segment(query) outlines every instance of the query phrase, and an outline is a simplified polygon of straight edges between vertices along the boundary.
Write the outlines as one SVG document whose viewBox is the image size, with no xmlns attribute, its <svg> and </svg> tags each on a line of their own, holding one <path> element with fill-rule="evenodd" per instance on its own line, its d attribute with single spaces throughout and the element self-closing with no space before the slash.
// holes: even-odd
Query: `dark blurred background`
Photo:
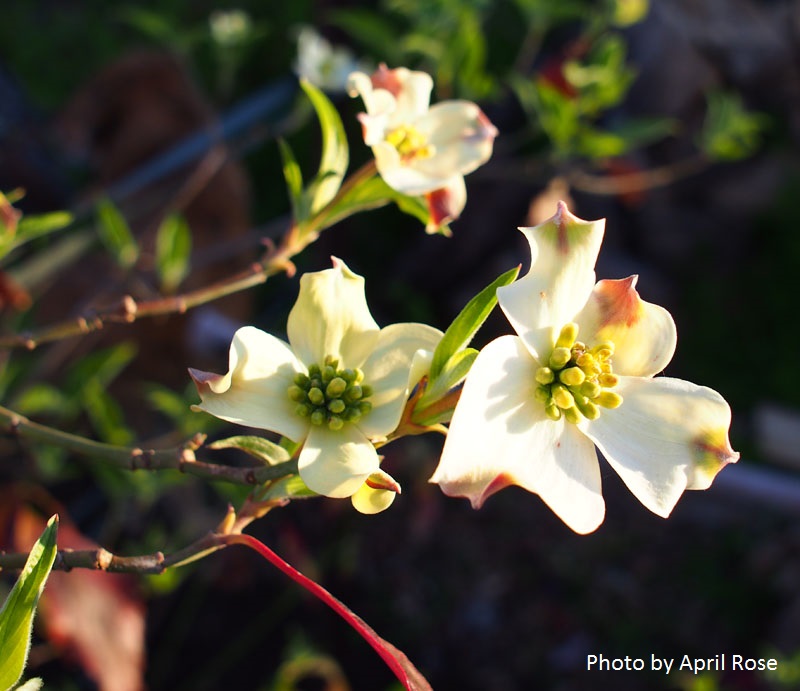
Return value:
<svg viewBox="0 0 800 691">
<path fill-rule="evenodd" d="M 640 295 L 671 310 L 679 329 L 678 351 L 665 372 L 721 391 L 733 409 L 732 441 L 743 461 L 723 471 L 710 491 L 687 494 L 666 522 L 641 507 L 606 464 L 602 466 L 608 518 L 592 536 L 575 536 L 534 496 L 512 487 L 476 511 L 427 484 L 442 444 L 431 434 L 387 446 L 385 466 L 405 490 L 389 511 L 364 517 L 340 500 L 297 502 L 254 524 L 250 531 L 345 602 L 412 660 L 436 689 L 679 689 L 688 691 L 800 689 L 800 371 L 797 364 L 800 335 L 795 284 L 800 255 L 796 210 L 800 189 L 800 5 L 794 0 L 499 0 L 376 0 L 372 2 L 218 2 L 170 0 L 108 4 L 99 0 L 5 1 L 0 22 L 0 190 L 26 189 L 18 208 L 31 215 L 67 208 L 76 214 L 73 226 L 3 260 L 3 333 L 14 333 L 96 308 L 127 292 L 146 299 L 157 294 L 152 263 L 154 230 L 167 209 L 181 212 L 193 233 L 192 271 L 181 288 L 199 287 L 243 269 L 290 221 L 276 138 L 286 137 L 309 176 L 318 163 L 319 127 L 294 86 L 298 33 L 305 24 L 367 64 L 406 65 L 435 75 L 435 97 L 477 100 L 500 131 L 492 161 L 467 178 L 469 201 L 450 238 L 426 235 L 420 223 L 392 206 L 360 215 L 333 227 L 296 259 L 299 270 L 321 270 L 335 253 L 366 278 L 368 300 L 377 322 L 423 321 L 444 329 L 470 297 L 502 272 L 529 259 L 518 227 L 550 217 L 561 197 L 579 217 L 609 219 L 597 271 L 600 279 L 639 274 Z M 371 649 L 342 621 L 254 555 L 231 549 L 161 577 L 108 576 L 81 586 L 79 573 L 64 574 L 50 605 L 45 594 L 27 676 L 41 676 L 46 689 L 123 691 L 173 689 L 391 689 L 396 682 Z M 277 277 L 258 289 L 184 315 L 106 329 L 100 334 L 3 355 L 3 403 L 41 421 L 116 443 L 168 444 L 199 431 L 225 436 L 231 431 L 191 412 L 186 366 L 225 371 L 230 334 L 245 322 L 281 336 L 298 280 Z M 177 550 L 219 523 L 227 502 L 241 503 L 245 492 L 181 476 L 122 474 L 50 449 L 4 440 L 0 452 L 3 545 L 13 548 L 26 510 L 58 511 L 83 536 L 123 555 Z M 708 673 L 586 672 L 587 654 L 614 657 L 711 658 L 722 653 L 779 659 L 779 673 L 716 671 Z M 122 270 L 97 240 L 96 200 L 110 195 L 141 243 L 143 255 L 133 270 Z M 355 116 L 363 106 L 328 83 L 349 135 L 352 169 L 369 159 Z M 163 157 L 191 135 L 234 123 L 224 143 L 189 142 L 187 158 L 172 166 Z M 476 337 L 478 347 L 510 329 L 498 310 Z"/>
</svg>

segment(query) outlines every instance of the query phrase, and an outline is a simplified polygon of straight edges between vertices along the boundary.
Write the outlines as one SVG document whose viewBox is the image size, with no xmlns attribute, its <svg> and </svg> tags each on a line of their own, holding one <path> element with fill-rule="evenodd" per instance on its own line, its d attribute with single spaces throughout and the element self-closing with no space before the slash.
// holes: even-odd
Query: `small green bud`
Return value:
<svg viewBox="0 0 800 691">
<path fill-rule="evenodd" d="M 608 388 L 612 388 L 617 385 L 619 381 L 617 376 L 611 373 L 604 373 L 599 374 L 598 383 L 602 386 Z"/>
<path fill-rule="evenodd" d="M 621 396 L 615 392 L 604 390 L 593 400 L 596 404 L 609 409 L 613 409 L 619 407 L 623 401 L 622 396 Z"/>
<path fill-rule="evenodd" d="M 345 381 L 349 384 L 354 382 L 356 378 L 356 372 L 352 369 L 348 368 L 339 373 L 339 376 L 345 379 Z"/>
<path fill-rule="evenodd" d="M 305 418 L 310 416 L 313 410 L 311 406 L 305 403 L 299 403 L 295 408 L 295 414 L 301 417 Z"/>
<path fill-rule="evenodd" d="M 560 420 L 562 416 L 562 410 L 551 400 L 545 407 L 545 412 L 547 416 L 551 419 L 555 421 Z"/>
<path fill-rule="evenodd" d="M 362 383 L 361 388 L 361 396 L 362 398 L 366 398 L 370 397 L 373 393 L 373 390 L 371 386 Z"/>
<path fill-rule="evenodd" d="M 342 418 L 335 415 L 332 415 L 328 421 L 328 426 L 330 430 L 334 431 L 338 431 L 343 427 L 344 423 Z"/>
<path fill-rule="evenodd" d="M 320 377 L 321 372 L 318 364 L 312 364 L 308 369 L 308 377 L 311 379 Z"/>
<path fill-rule="evenodd" d="M 356 407 L 348 407 L 343 416 L 346 421 L 351 422 L 357 422 L 362 416 L 361 411 Z"/>
<path fill-rule="evenodd" d="M 345 402 L 341 398 L 337 398 L 330 401 L 327 407 L 330 412 L 336 414 L 340 414 L 345 410 L 346 406 Z"/>
<path fill-rule="evenodd" d="M 323 392 L 320 388 L 316 387 L 312 387 L 308 392 L 308 399 L 312 404 L 317 405 L 322 405 L 325 401 L 325 396 Z"/>
<path fill-rule="evenodd" d="M 562 370 L 559 374 L 559 379 L 565 386 L 580 386 L 584 381 L 586 377 L 584 372 L 579 367 L 570 367 Z"/>
<path fill-rule="evenodd" d="M 330 365 L 326 365 L 322 370 L 321 376 L 322 380 L 325 384 L 329 383 L 336 375 L 336 371 L 334 367 Z"/>
<path fill-rule="evenodd" d="M 548 364 L 552 370 L 561 370 L 569 361 L 571 357 L 570 349 L 565 347 L 556 347 L 551 353 Z"/>
<path fill-rule="evenodd" d="M 306 391 L 299 386 L 295 385 L 289 386 L 287 391 L 289 399 L 300 404 L 306 400 Z"/>
<path fill-rule="evenodd" d="M 573 395 L 562 385 L 554 385 L 551 390 L 554 402 L 559 408 L 566 409 L 573 407 L 575 403 Z"/>
<path fill-rule="evenodd" d="M 578 325 L 575 323 L 568 323 L 563 326 L 557 339 L 555 345 L 556 348 L 565 348 L 570 349 L 575 342 L 579 329 Z"/>
<path fill-rule="evenodd" d="M 615 348 L 613 341 L 605 341 L 596 345 L 592 348 L 591 352 L 601 359 L 607 359 L 612 356 L 613 356 Z"/>
<path fill-rule="evenodd" d="M 585 398 L 577 399 L 576 397 L 576 405 L 581 414 L 589 420 L 594 420 L 598 418 L 601 412 L 593 402 Z"/>
<path fill-rule="evenodd" d="M 293 383 L 297 386 L 305 390 L 309 389 L 310 381 L 308 376 L 302 373 L 297 373 L 293 379 Z"/>
<path fill-rule="evenodd" d="M 602 389 L 601 385 L 597 381 L 586 380 L 581 384 L 580 391 L 583 395 L 590 399 L 593 399 L 601 393 Z"/>
<path fill-rule="evenodd" d="M 322 424 L 326 421 L 327 417 L 326 413 L 324 409 L 317 408 L 311 413 L 310 418 L 311 423 L 318 426 Z"/>
<path fill-rule="evenodd" d="M 545 386 L 538 386 L 534 392 L 534 399 L 540 402 L 545 403 L 551 398 L 549 387 Z"/>
<path fill-rule="evenodd" d="M 349 387 L 344 394 L 344 399 L 349 402 L 352 403 L 359 400 L 363 397 L 363 392 L 362 387 L 356 384 Z"/>
<path fill-rule="evenodd" d="M 538 383 L 545 385 L 552 383 L 554 381 L 555 377 L 554 373 L 552 369 L 548 367 L 541 367 L 536 370 L 535 378 Z"/>
<path fill-rule="evenodd" d="M 324 360 L 324 365 L 332 367 L 334 370 L 338 368 L 339 361 L 331 355 L 327 355 Z"/>
<path fill-rule="evenodd" d="M 573 406 L 564 410 L 564 416 L 567 421 L 573 424 L 579 423 L 581 418 L 578 408 Z"/>
<path fill-rule="evenodd" d="M 358 409 L 362 416 L 368 414 L 372 409 L 372 403 L 368 401 L 359 401 L 357 405 Z"/>
<path fill-rule="evenodd" d="M 325 390 L 326 396 L 330 398 L 338 398 L 344 393 L 347 388 L 347 383 L 343 378 L 336 376 L 328 384 Z"/>
</svg>

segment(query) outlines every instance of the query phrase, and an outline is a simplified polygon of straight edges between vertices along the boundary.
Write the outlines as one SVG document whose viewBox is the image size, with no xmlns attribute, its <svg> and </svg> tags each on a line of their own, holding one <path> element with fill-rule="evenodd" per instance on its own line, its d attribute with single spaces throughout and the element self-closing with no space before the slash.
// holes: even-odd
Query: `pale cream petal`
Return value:
<svg viewBox="0 0 800 691">
<path fill-rule="evenodd" d="M 613 367 L 615 373 L 628 376 L 651 377 L 664 369 L 673 356 L 677 342 L 676 327 L 670 313 L 662 307 L 642 300 L 635 288 L 638 276 L 618 280 L 602 280 L 597 283 L 583 310 L 574 320 L 579 326 L 579 339 L 590 345 L 609 340 L 614 343 Z"/>
<path fill-rule="evenodd" d="M 355 509 L 364 514 L 372 515 L 386 510 L 393 502 L 397 494 L 396 492 L 382 489 L 374 489 L 364 484 L 351 496 L 351 501 Z"/>
<path fill-rule="evenodd" d="M 442 331 L 426 325 L 415 323 L 398 323 L 386 327 L 380 331 L 380 336 L 373 352 L 363 364 L 364 383 L 373 388 L 373 394 L 369 400 L 374 408 L 356 424 L 368 438 L 383 437 L 396 429 L 410 390 L 420 380 L 408 381 L 421 372 L 421 360 L 425 360 L 425 353 L 432 353 L 442 338 Z"/>
<path fill-rule="evenodd" d="M 425 136 L 433 151 L 432 156 L 414 161 L 414 167 L 432 178 L 448 178 L 457 174 L 466 175 L 485 163 L 492 155 L 494 139 L 497 135 L 496 129 L 477 105 L 469 101 L 449 100 L 437 104 L 430 108 L 427 114 L 415 123 L 416 129 Z"/>
<path fill-rule="evenodd" d="M 298 357 L 307 365 L 323 363 L 325 356 L 330 355 L 340 360 L 340 367 L 358 368 L 375 347 L 380 330 L 369 312 L 364 291 L 364 279 L 351 271 L 342 261 L 334 258 L 334 268 L 318 272 L 305 274 L 301 277 L 299 296 L 289 315 L 287 327 L 289 341 Z"/>
<path fill-rule="evenodd" d="M 332 431 L 323 425 L 311 425 L 308 436 L 298 459 L 298 471 L 303 481 L 312 491 L 329 497 L 340 498 L 351 496 L 361 487 L 368 476 L 379 468 L 379 457 L 372 443 L 354 425 L 346 424 L 341 430 Z"/>
<path fill-rule="evenodd" d="M 446 495 L 468 497 L 475 508 L 479 508 L 489 496 L 507 486 L 515 484 L 539 495 L 568 526 L 579 533 L 590 533 L 603 521 L 605 508 L 602 497 L 599 467 L 593 444 L 578 430 L 564 421 L 554 422 L 545 416 L 543 406 L 534 397 L 536 364 L 520 339 L 513 336 L 503 336 L 490 343 L 480 353 L 469 374 L 450 426 L 440 462 L 431 480 L 440 485 Z"/>
<path fill-rule="evenodd" d="M 534 357 L 544 360 L 548 358 L 562 326 L 573 319 L 587 301 L 595 282 L 594 267 L 604 232 L 605 219 L 590 222 L 581 220 L 571 214 L 563 202 L 559 202 L 558 209 L 554 217 L 537 226 L 521 229 L 528 239 L 531 250 L 531 268 L 525 276 L 508 286 L 498 288 L 497 295 L 499 303 L 507 317 Z"/>
<path fill-rule="evenodd" d="M 727 403 L 716 391 L 681 380 L 663 377 L 654 378 L 622 377 L 615 390 L 623 397 L 623 403 L 614 410 L 603 409 L 598 419 L 581 423 L 581 427 L 594 442 L 631 491 L 648 509 L 663 517 L 668 516 L 685 489 L 706 489 L 719 471 L 728 463 L 738 461 L 739 454 L 732 449 L 728 440 L 731 412 Z"/>
<path fill-rule="evenodd" d="M 396 108 L 393 117 L 393 124 L 398 125 L 412 123 L 427 112 L 433 87 L 433 80 L 429 74 L 418 71 L 412 71 L 405 68 L 397 68 L 389 71 L 390 75 L 389 81 L 382 83 L 376 80 L 376 75 L 373 75 L 373 84 L 377 88 L 379 84 L 384 87 L 389 87 L 397 102 Z M 393 78 L 397 86 L 392 90 L 390 85 Z"/>
<path fill-rule="evenodd" d="M 387 142 L 379 142 L 371 148 L 375 158 L 377 170 L 386 183 L 397 191 L 410 196 L 418 196 L 434 190 L 446 185 L 451 176 L 443 177 L 432 177 L 404 161 L 396 148 Z"/>
<path fill-rule="evenodd" d="M 298 442 L 304 439 L 309 423 L 294 413 L 295 403 L 289 399 L 287 392 L 297 372 L 305 372 L 305 368 L 286 343 L 254 327 L 249 326 L 238 329 L 232 340 L 229 356 L 229 371 L 223 376 L 190 369 L 202 401 L 196 408 L 230 422 L 274 431 Z"/>
</svg>

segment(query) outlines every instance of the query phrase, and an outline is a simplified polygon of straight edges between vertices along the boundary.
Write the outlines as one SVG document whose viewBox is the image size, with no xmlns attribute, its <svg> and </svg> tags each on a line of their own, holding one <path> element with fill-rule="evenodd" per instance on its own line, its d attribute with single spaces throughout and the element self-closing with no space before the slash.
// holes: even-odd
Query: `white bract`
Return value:
<svg viewBox="0 0 800 691">
<path fill-rule="evenodd" d="M 310 26 L 303 26 L 299 31 L 297 39 L 297 57 L 294 67 L 294 71 L 298 76 L 307 80 L 324 91 L 333 92 L 342 92 L 346 90 L 349 76 L 353 71 L 366 69 L 364 64 L 359 62 L 351 51 L 345 47 L 333 45 Z"/>
<path fill-rule="evenodd" d="M 350 74 L 348 91 L 353 96 L 361 95 L 367 112 L 359 115 L 365 143 L 372 148 L 378 171 L 387 184 L 398 191 L 411 196 L 426 196 L 430 213 L 429 231 L 434 231 L 443 224 L 458 217 L 466 204 L 465 176 L 490 159 L 497 130 L 476 104 L 462 100 L 450 100 L 429 106 L 433 82 L 429 74 L 403 68 L 389 69 L 383 64 L 371 76 L 361 72 Z"/>
<path fill-rule="evenodd" d="M 532 259 L 529 274 L 511 285 L 497 289 L 498 301 L 517 334 L 496 338 L 480 352 L 468 376 L 452 420 L 439 465 L 431 479 L 448 495 L 468 497 L 476 509 L 492 494 L 513 483 L 540 495 L 552 510 L 577 533 L 592 532 L 603 520 L 605 511 L 596 447 L 643 505 L 660 516 L 667 517 L 685 489 L 707 489 L 720 469 L 740 456 L 729 446 L 728 431 L 731 420 L 731 409 L 716 391 L 678 379 L 654 376 L 670 362 L 677 342 L 675 325 L 667 310 L 641 300 L 635 288 L 637 277 L 595 282 L 594 267 L 604 233 L 604 221 L 588 222 L 575 218 L 561 202 L 555 216 L 536 227 L 522 229 L 530 244 Z"/>
<path fill-rule="evenodd" d="M 202 400 L 197 408 L 229 422 L 272 431 L 303 445 L 298 458 L 298 470 L 303 481 L 312 491 L 331 497 L 352 497 L 357 510 L 370 514 L 387 507 L 400 487 L 379 468 L 380 460 L 372 441 L 382 440 L 397 428 L 410 390 L 426 373 L 442 332 L 423 324 L 401 323 L 379 328 L 369 312 L 364 291 L 364 280 L 336 258 L 333 269 L 302 275 L 298 299 L 289 315 L 287 329 L 289 344 L 252 326 L 240 328 L 233 337 L 229 358 L 229 370 L 225 375 L 189 370 Z"/>
</svg>

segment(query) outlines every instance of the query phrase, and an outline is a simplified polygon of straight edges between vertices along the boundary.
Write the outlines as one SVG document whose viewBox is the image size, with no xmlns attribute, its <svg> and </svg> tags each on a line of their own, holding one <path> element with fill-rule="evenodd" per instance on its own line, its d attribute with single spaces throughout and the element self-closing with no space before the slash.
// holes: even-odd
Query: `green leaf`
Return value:
<svg viewBox="0 0 800 691">
<path fill-rule="evenodd" d="M 479 352 L 473 348 L 465 348 L 454 353 L 445 364 L 440 373 L 427 388 L 415 406 L 414 411 L 413 421 L 419 424 L 429 425 L 448 420 L 452 411 L 442 418 L 425 418 L 425 409 L 443 397 L 452 389 L 461 383 L 467 375 Z"/>
<path fill-rule="evenodd" d="M 714 160 L 730 161 L 745 158 L 754 154 L 761 142 L 762 134 L 769 120 L 761 113 L 753 113 L 746 110 L 737 94 L 721 91 L 708 93 L 708 108 L 699 144 L 704 152 Z"/>
<path fill-rule="evenodd" d="M 429 385 L 433 385 L 453 356 L 467 346 L 477 331 L 488 317 L 497 302 L 496 289 L 511 283 L 518 277 L 519 266 L 504 273 L 469 301 L 447 329 L 434 354 L 429 377 Z"/>
<path fill-rule="evenodd" d="M 19 395 L 14 399 L 13 408 L 25 416 L 36 416 L 46 414 L 53 414 L 60 415 L 75 407 L 74 402 L 59 389 L 49 384 L 41 382 L 30 385 Z"/>
<path fill-rule="evenodd" d="M 163 221 L 157 231 L 155 248 L 156 254 L 156 265 L 160 279 L 162 290 L 167 293 L 173 293 L 189 273 L 192 238 L 189 226 L 185 219 L 179 214 L 170 214 Z"/>
<path fill-rule="evenodd" d="M 262 437 L 252 436 L 236 436 L 214 442 L 206 447 L 210 449 L 220 449 L 233 448 L 238 449 L 258 459 L 264 463 L 270 465 L 274 465 L 288 461 L 291 457 L 285 448 Z"/>
<path fill-rule="evenodd" d="M 427 225 L 430 216 L 428 206 L 424 197 L 412 197 L 397 191 L 390 187 L 381 177 L 376 175 L 351 188 L 331 205 L 320 215 L 318 229 L 322 230 L 348 217 L 360 212 L 379 208 L 393 202 L 403 212 L 417 219 Z M 439 232 L 445 235 L 450 235 L 449 226 L 443 225 Z"/>
<path fill-rule="evenodd" d="M 70 225 L 74 220 L 74 216 L 70 213 L 66 211 L 58 211 L 48 213 L 23 216 L 20 220 L 17 227 L 17 237 L 14 246 L 18 246 L 35 238 L 64 228 Z"/>
<path fill-rule="evenodd" d="M 308 209 L 306 209 L 303 197 L 303 183 L 301 170 L 291 149 L 287 142 L 283 138 L 278 138 L 278 145 L 282 160 L 283 172 L 291 202 L 294 220 L 298 223 L 305 221 L 308 214 Z"/>
<path fill-rule="evenodd" d="M 322 132 L 322 154 L 318 173 L 307 189 L 309 211 L 311 215 L 319 211 L 333 199 L 339 190 L 349 162 L 349 151 L 345 131 L 340 117 L 335 107 L 322 91 L 305 80 L 301 80 L 300 84 L 315 109 Z"/>
<path fill-rule="evenodd" d="M 130 269 L 137 260 L 139 253 L 139 247 L 131 232 L 129 225 L 118 209 L 110 199 L 106 198 L 97 203 L 98 226 L 97 231 L 103 243 L 121 267 Z"/>
<path fill-rule="evenodd" d="M 0 689 L 10 689 L 21 678 L 27 658 L 34 614 L 40 596 L 55 559 L 57 551 L 56 539 L 57 535 L 58 518 L 55 514 L 49 521 L 44 531 L 33 547 L 22 571 L 0 613 Z"/>
</svg>

